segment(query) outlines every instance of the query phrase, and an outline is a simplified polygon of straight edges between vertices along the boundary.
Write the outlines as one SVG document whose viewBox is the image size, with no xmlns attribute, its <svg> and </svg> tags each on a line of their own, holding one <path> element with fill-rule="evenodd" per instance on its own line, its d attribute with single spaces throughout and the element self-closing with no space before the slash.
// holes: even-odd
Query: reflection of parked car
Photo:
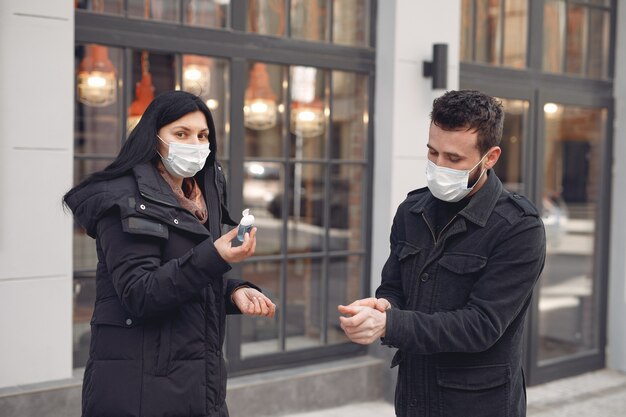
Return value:
<svg viewBox="0 0 626 417">
<path fill-rule="evenodd" d="M 324 226 L 324 208 L 325 198 L 323 184 L 320 180 L 315 180 L 312 184 L 308 183 L 308 187 L 312 188 L 313 192 L 307 192 L 307 188 L 302 188 L 299 206 L 301 219 L 314 225 L 320 226 Z M 340 179 L 332 181 L 330 197 L 330 227 L 344 229 L 348 227 L 348 217 L 349 201 L 348 196 L 349 188 L 349 184 L 347 180 Z M 283 194 L 277 194 L 268 206 L 268 211 L 276 218 L 281 217 L 283 204 Z M 289 208 L 288 217 L 295 217 L 294 193 L 289 193 L 288 206 Z"/>
<path fill-rule="evenodd" d="M 558 195 L 546 195 L 543 199 L 542 219 L 545 227 L 547 243 L 550 245 L 558 245 L 563 237 L 565 237 L 568 220 L 568 211 L 565 203 Z"/>
</svg>

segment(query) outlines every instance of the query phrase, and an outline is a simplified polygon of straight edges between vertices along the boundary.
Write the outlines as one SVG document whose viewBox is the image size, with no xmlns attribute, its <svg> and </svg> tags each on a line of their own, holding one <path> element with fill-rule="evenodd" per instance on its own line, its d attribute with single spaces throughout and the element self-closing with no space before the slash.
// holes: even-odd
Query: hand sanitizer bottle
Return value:
<svg viewBox="0 0 626 417">
<path fill-rule="evenodd" d="M 239 241 L 243 242 L 245 233 L 249 233 L 253 227 L 255 219 L 253 215 L 249 213 L 249 209 L 245 209 L 242 213 L 243 216 L 239 224 L 238 233 L 237 237 Z"/>
</svg>

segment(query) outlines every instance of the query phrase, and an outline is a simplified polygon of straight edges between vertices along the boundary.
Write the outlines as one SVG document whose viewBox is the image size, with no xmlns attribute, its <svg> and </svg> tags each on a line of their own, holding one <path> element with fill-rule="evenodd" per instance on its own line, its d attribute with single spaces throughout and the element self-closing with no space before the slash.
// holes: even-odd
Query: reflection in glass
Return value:
<svg viewBox="0 0 626 417">
<path fill-rule="evenodd" d="M 258 229 L 256 255 L 264 255 L 279 254 L 282 248 L 283 212 L 284 180 L 283 164 L 265 162 L 251 161 L 244 164 L 243 204 L 245 208 L 249 208 L 256 219 L 255 224 Z M 234 218 L 239 219 L 240 213 L 232 213 Z"/>
<path fill-rule="evenodd" d="M 284 313 L 278 308 L 274 319 L 270 319 L 263 317 L 256 317 L 242 316 L 241 321 L 241 354 L 242 358 L 247 358 L 253 356 L 275 353 L 280 350 L 279 329 L 279 316 Z M 262 288 L 264 294 L 268 297 L 278 306 L 281 304 L 280 295 L 281 261 L 276 262 L 256 262 L 243 265 L 242 279 L 253 281 L 257 285 Z"/>
<path fill-rule="evenodd" d="M 501 19 L 500 0 L 476 0 L 476 25 L 475 29 L 476 33 L 475 61 L 480 62 L 498 65 L 500 64 L 500 44 L 502 37 L 500 19 Z"/>
<path fill-rule="evenodd" d="M 184 23 L 188 25 L 209 28 L 224 28 L 228 26 L 230 6 L 230 1 L 218 0 L 183 0 Z"/>
<path fill-rule="evenodd" d="M 503 65 L 516 68 L 524 68 L 526 64 L 527 38 L 528 16 L 528 0 L 505 0 L 504 19 L 504 38 Z"/>
<path fill-rule="evenodd" d="M 291 188 L 288 193 L 288 231 L 287 240 L 289 253 L 298 253 L 319 251 L 323 250 L 323 246 L 325 235 L 325 224 L 324 207 L 325 203 L 324 184 L 324 174 L 325 166 L 320 164 L 293 163 L 291 167 L 290 177 L 291 181 Z"/>
<path fill-rule="evenodd" d="M 369 46 L 369 37 L 370 15 L 369 17 L 370 4 L 370 0 L 333 0 L 333 43 L 355 46 Z"/>
<path fill-rule="evenodd" d="M 180 18 L 179 14 L 180 4 L 179 0 L 127 0 L 128 7 L 127 14 L 130 17 L 139 18 L 149 20 L 153 20 L 169 22 L 180 22 Z"/>
<path fill-rule="evenodd" d="M 85 9 L 95 13 L 100 13 L 115 14 L 120 15 L 124 13 L 124 0 L 80 0 L 75 3 L 77 9 Z"/>
<path fill-rule="evenodd" d="M 327 305 L 328 305 L 327 320 L 327 339 L 329 344 L 339 343 L 343 343 L 348 341 L 339 323 L 339 315 L 337 311 L 337 305 L 347 305 L 358 299 L 362 298 L 362 292 L 361 285 L 363 281 L 363 259 L 359 256 L 329 258 Z"/>
<path fill-rule="evenodd" d="M 591 9 L 590 12 L 590 20 L 589 43 L 590 41 L 588 64 L 588 76 L 595 78 L 608 78 L 609 44 L 610 35 L 609 31 L 610 25 L 610 13 Z"/>
<path fill-rule="evenodd" d="M 565 3 L 560 0 L 547 0 L 544 7 L 544 22 L 543 45 L 543 70 L 549 72 L 563 72 L 563 67 L 565 28 L 564 22 L 565 10 Z"/>
<path fill-rule="evenodd" d="M 117 105 L 111 104 L 104 106 L 93 106 L 84 104 L 77 95 L 74 107 L 75 111 L 74 152 L 78 155 L 82 154 L 115 156 L 119 151 L 121 145 L 120 128 L 121 109 L 117 100 Z M 123 59 L 122 50 L 118 48 L 107 48 L 111 61 L 116 68 L 122 68 Z M 78 45 L 76 49 L 76 64 L 78 70 L 86 52 L 84 46 Z M 86 174 L 86 170 L 90 171 L 90 166 L 80 166 L 75 174 L 80 177 Z"/>
<path fill-rule="evenodd" d="M 327 124 L 326 120 L 328 113 L 325 94 L 326 82 L 328 72 L 311 67 L 296 66 L 291 68 L 291 77 L 290 75 L 292 105 L 291 110 L 291 121 L 290 126 L 292 143 L 291 156 L 297 159 L 319 159 L 324 158 L 324 141 Z"/>
<path fill-rule="evenodd" d="M 365 160 L 367 151 L 367 131 L 369 122 L 368 103 L 368 77 L 364 75 L 333 70 L 332 77 L 333 109 L 332 114 L 332 141 L 330 145 L 331 158 L 335 159 L 356 160 Z"/>
<path fill-rule="evenodd" d="M 342 250 L 359 251 L 364 249 L 365 231 L 363 222 L 366 197 L 365 188 L 365 168 L 360 165 L 332 165 L 331 170 L 331 175 L 330 205 L 330 221 L 329 240 L 330 250 Z"/>
<path fill-rule="evenodd" d="M 89 348 L 91 335 L 90 330 L 90 323 L 93 312 L 93 308 L 95 300 L 95 273 L 79 274 L 75 273 L 73 283 L 73 368 L 85 367 L 89 354 Z"/>
<path fill-rule="evenodd" d="M 287 262 L 287 292 L 285 317 L 286 323 L 286 350 L 295 350 L 319 346 L 321 342 L 321 320 L 320 307 L 322 303 L 321 295 L 322 259 L 295 259 Z"/>
<path fill-rule="evenodd" d="M 285 36 L 286 30 L 285 7 L 284 0 L 248 0 L 248 18 L 246 22 L 246 27 L 247 31 L 264 35 Z"/>
<path fill-rule="evenodd" d="M 587 59 L 588 29 L 588 24 L 587 8 L 580 6 L 570 5 L 568 7 L 567 30 L 567 42 L 566 49 L 567 53 L 566 66 L 566 72 L 572 74 L 585 75 L 585 63 Z"/>
<path fill-rule="evenodd" d="M 329 41 L 327 27 L 328 29 L 328 15 L 326 6 L 327 0 L 291 0 L 291 38 L 313 41 Z"/>
<path fill-rule="evenodd" d="M 461 61 L 467 61 L 469 62 L 473 60 L 473 17 L 474 19 L 473 10 L 474 0 L 462 0 L 461 5 L 461 41 L 460 45 Z"/>
<path fill-rule="evenodd" d="M 505 113 L 502 139 L 500 145 L 502 152 L 497 164 L 494 166 L 494 170 L 506 189 L 512 192 L 524 194 L 523 169 L 522 170 L 523 157 L 524 139 L 527 133 L 526 129 L 528 118 L 529 102 L 524 100 L 506 99 L 501 99 Z"/>
<path fill-rule="evenodd" d="M 261 63 L 251 63 L 248 85 L 246 89 L 244 106 L 245 144 L 245 157 L 281 157 L 283 153 L 283 129 L 285 125 L 285 101 L 283 83 L 286 73 L 286 67 Z"/>
<path fill-rule="evenodd" d="M 546 229 L 547 243 L 547 258 L 541 281 L 539 308 L 539 331 L 540 335 L 539 354 L 540 361 L 562 357 L 595 349 L 598 345 L 599 317 L 595 294 L 597 278 L 594 273 L 597 208 L 597 202 L 600 196 L 600 183 L 602 166 L 601 148 L 604 141 L 607 113 L 606 109 L 597 109 L 555 104 L 545 116 L 545 134 L 544 189 L 542 218 Z"/>
</svg>

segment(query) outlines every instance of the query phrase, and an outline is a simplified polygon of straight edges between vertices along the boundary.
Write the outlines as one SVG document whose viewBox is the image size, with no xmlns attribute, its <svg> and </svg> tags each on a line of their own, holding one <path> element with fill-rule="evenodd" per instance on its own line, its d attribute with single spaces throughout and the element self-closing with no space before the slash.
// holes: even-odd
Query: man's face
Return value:
<svg viewBox="0 0 626 417">
<path fill-rule="evenodd" d="M 433 123 L 431 123 L 429 132 L 428 151 L 428 159 L 439 167 L 449 168 L 459 170 L 469 170 L 475 168 L 470 172 L 467 187 L 476 187 L 470 195 L 477 191 L 486 180 L 486 176 L 481 177 L 482 170 L 490 168 L 494 165 L 500 154 L 500 147 L 494 147 L 489 150 L 486 157 L 480 154 L 478 147 L 478 133 L 475 131 L 469 131 L 464 129 L 452 131 L 442 129 Z M 481 178 L 479 184 L 475 183 Z"/>
<path fill-rule="evenodd" d="M 484 156 L 480 154 L 477 146 L 478 136 L 477 132 L 464 130 L 448 131 L 442 129 L 433 123 L 431 123 L 429 132 L 428 149 L 428 159 L 438 166 L 448 168 L 459 170 L 467 170 L 473 168 L 480 160 Z"/>
</svg>

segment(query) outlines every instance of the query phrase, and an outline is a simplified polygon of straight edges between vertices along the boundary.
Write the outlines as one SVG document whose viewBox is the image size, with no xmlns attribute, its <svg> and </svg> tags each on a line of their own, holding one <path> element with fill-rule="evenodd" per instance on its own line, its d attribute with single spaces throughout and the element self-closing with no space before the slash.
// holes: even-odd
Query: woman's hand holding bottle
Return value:
<svg viewBox="0 0 626 417">
<path fill-rule="evenodd" d="M 255 226 L 250 232 L 245 234 L 243 244 L 236 247 L 232 246 L 232 241 L 237 238 L 238 229 L 236 228 L 225 234 L 215 241 L 214 245 L 221 257 L 228 263 L 235 263 L 240 262 L 253 255 L 256 247 L 256 233 L 257 229 Z"/>
</svg>

